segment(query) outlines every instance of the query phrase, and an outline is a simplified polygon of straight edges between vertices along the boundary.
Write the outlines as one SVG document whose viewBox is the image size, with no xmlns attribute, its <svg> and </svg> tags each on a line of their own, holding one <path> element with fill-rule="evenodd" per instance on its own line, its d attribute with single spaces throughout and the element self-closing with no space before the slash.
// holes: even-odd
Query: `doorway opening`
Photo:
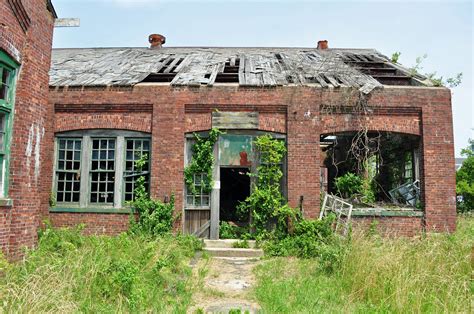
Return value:
<svg viewBox="0 0 474 314">
<path fill-rule="evenodd" d="M 238 204 L 246 199 L 250 194 L 250 185 L 249 168 L 243 167 L 220 167 L 220 180 L 221 184 L 220 195 L 220 221 L 230 222 L 240 226 L 246 225 L 249 221 L 249 217 L 242 217 L 238 215 L 237 208 Z"/>
</svg>

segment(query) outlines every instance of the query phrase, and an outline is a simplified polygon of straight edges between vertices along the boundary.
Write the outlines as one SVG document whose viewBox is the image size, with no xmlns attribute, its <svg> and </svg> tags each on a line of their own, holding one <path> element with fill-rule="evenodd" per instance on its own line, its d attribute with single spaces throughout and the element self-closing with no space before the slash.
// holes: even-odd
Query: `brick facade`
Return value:
<svg viewBox="0 0 474 314">
<path fill-rule="evenodd" d="M 13 205 L 0 207 L 0 249 L 7 255 L 16 259 L 21 253 L 21 246 L 31 247 L 36 243 L 40 212 L 47 210 L 50 187 L 51 173 L 48 166 L 50 162 L 47 152 L 51 147 L 47 139 L 52 138 L 53 134 L 51 125 L 53 113 L 52 107 L 48 101 L 48 86 L 54 16 L 48 9 L 44 0 L 30 0 L 21 2 L 28 16 L 29 22 L 23 17 L 16 16 L 12 7 L 8 1 L 0 0 L 0 49 L 21 65 L 17 73 L 10 160 L 9 197 Z"/>
<path fill-rule="evenodd" d="M 369 115 L 358 117 L 352 114 L 319 112 L 323 106 L 344 102 L 344 92 L 307 87 L 249 88 L 221 85 L 197 88 L 177 88 L 162 84 L 139 84 L 133 88 L 118 90 L 94 88 L 83 88 L 76 90 L 51 89 L 50 104 L 56 107 L 54 127 L 55 133 L 70 130 L 97 128 L 110 128 L 143 131 L 152 133 L 151 180 L 151 193 L 153 197 L 162 199 L 174 193 L 176 197 L 176 211 L 183 211 L 183 178 L 185 133 L 206 130 L 211 128 L 211 112 L 215 109 L 222 111 L 259 111 L 259 130 L 283 133 L 287 135 L 288 155 L 287 175 L 288 181 L 288 199 L 291 206 L 299 206 L 301 199 L 305 216 L 312 218 L 317 217 L 320 205 L 319 186 L 321 155 L 319 145 L 319 134 L 354 130 L 353 118 L 362 121 L 369 129 L 410 134 L 420 136 L 422 151 L 421 173 L 422 177 L 422 200 L 425 205 L 425 218 L 384 217 L 380 225 L 389 230 L 398 230 L 401 234 L 412 235 L 425 228 L 430 231 L 453 231 L 455 227 L 455 200 L 454 155 L 450 91 L 444 88 L 410 87 L 390 87 L 373 91 L 367 102 L 373 112 Z M 124 224 L 119 223 L 120 215 L 112 214 L 101 214 L 49 213 L 45 210 L 44 215 L 49 216 L 56 225 L 61 226 L 89 221 L 87 232 L 121 232 L 128 219 L 128 215 L 121 215 Z M 151 110 L 133 110 L 139 104 L 151 104 Z M 53 149 L 49 149 L 48 159 L 52 160 Z M 52 164 L 48 162 L 49 173 L 52 173 Z M 130 112 L 122 108 L 129 106 Z M 48 141 L 52 144 L 52 133 Z M 92 114 L 89 108 L 95 108 Z"/>
</svg>

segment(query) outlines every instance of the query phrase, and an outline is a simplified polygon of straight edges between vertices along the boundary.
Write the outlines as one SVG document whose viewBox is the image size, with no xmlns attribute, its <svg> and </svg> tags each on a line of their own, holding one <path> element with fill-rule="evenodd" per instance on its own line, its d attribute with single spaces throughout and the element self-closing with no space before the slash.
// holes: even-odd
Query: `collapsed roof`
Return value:
<svg viewBox="0 0 474 314">
<path fill-rule="evenodd" d="M 211 86 L 218 83 L 237 83 L 241 86 L 255 86 L 266 87 L 292 85 L 306 85 L 324 87 L 355 87 L 366 93 L 385 85 L 429 85 L 423 77 L 410 75 L 407 69 L 393 63 L 385 56 L 372 49 L 328 49 L 322 50 L 311 48 L 230 48 L 164 47 L 159 49 L 139 48 L 99 48 L 53 49 L 50 77 L 50 85 L 54 87 L 59 86 L 132 86 L 141 82 L 168 82 L 173 86 Z"/>
</svg>

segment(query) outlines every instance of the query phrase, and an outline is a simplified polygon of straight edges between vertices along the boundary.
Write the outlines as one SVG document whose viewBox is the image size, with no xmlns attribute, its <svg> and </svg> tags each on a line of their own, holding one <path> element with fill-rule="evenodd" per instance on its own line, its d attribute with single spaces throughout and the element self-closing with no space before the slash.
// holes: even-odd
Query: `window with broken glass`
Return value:
<svg viewBox="0 0 474 314">
<path fill-rule="evenodd" d="M 149 153 L 149 149 L 150 143 L 148 139 L 128 139 L 126 142 L 126 156 L 124 177 L 125 185 L 125 190 L 124 195 L 125 201 L 130 201 L 134 200 L 134 194 L 136 181 L 138 178 L 143 176 L 145 179 L 145 187 L 148 191 L 149 187 Z M 140 160 L 143 156 L 147 161 L 142 168 L 136 168 L 136 161 Z"/>
<path fill-rule="evenodd" d="M 205 184 L 203 184 L 207 179 L 207 175 L 204 173 L 196 173 L 193 177 L 193 187 L 194 191 L 188 186 L 184 189 L 186 190 L 185 207 L 188 209 L 210 209 L 210 200 L 211 192 L 205 190 Z M 192 149 L 193 146 L 196 142 L 194 138 L 187 138 L 186 145 L 186 165 L 190 162 L 193 154 Z"/>
<path fill-rule="evenodd" d="M 209 208 L 210 204 L 210 192 L 204 191 L 205 184 L 202 184 L 207 180 L 207 176 L 204 172 L 199 174 L 194 174 L 194 194 L 188 186 L 187 189 L 186 207 L 193 208 Z"/>
<path fill-rule="evenodd" d="M 11 134 L 14 98 L 14 87 L 16 71 L 18 66 L 9 56 L 0 50 L 0 197 L 5 198 L 8 194 L 8 180 L 9 168 L 10 146 L 10 140 Z"/>
<path fill-rule="evenodd" d="M 52 210 L 62 210 L 67 209 L 73 211 L 85 210 L 93 208 L 124 209 L 129 201 L 133 200 L 136 180 L 141 176 L 145 176 L 146 186 L 149 187 L 149 161 L 140 169 L 136 169 L 136 161 L 144 157 L 150 159 L 150 137 L 145 133 L 126 131 L 109 131 L 91 130 L 80 132 L 67 132 L 56 137 L 56 155 L 54 188 L 56 199 L 56 206 Z"/>
</svg>

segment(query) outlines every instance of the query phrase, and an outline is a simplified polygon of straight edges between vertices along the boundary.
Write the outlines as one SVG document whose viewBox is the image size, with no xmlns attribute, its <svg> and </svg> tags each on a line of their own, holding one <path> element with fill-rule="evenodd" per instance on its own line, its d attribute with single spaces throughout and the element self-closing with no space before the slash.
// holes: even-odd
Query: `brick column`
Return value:
<svg viewBox="0 0 474 314">
<path fill-rule="evenodd" d="M 163 201 L 165 197 L 169 198 L 171 194 L 175 194 L 175 210 L 176 214 L 182 213 L 183 199 L 183 192 L 184 150 L 184 132 L 185 128 L 184 111 L 184 105 L 180 103 L 173 97 L 167 97 L 164 99 L 160 99 L 160 102 L 155 104 L 152 119 L 152 140 L 151 181 L 151 196 Z M 179 224 L 174 227 L 178 228 Z"/>
<path fill-rule="evenodd" d="M 299 206 L 301 195 L 303 198 L 303 209 L 305 218 L 317 218 L 320 208 L 320 166 L 319 131 L 317 126 L 318 110 L 307 104 L 288 104 L 287 121 L 288 164 L 288 200 L 290 206 L 295 207 Z"/>
<path fill-rule="evenodd" d="M 436 91 L 431 90 L 427 102 L 423 107 L 422 118 L 422 144 L 423 170 L 422 187 L 424 191 L 424 200 L 426 220 L 426 231 L 447 231 L 451 232 L 455 230 L 456 210 L 454 146 L 450 90 L 446 89 L 440 89 Z"/>
</svg>

